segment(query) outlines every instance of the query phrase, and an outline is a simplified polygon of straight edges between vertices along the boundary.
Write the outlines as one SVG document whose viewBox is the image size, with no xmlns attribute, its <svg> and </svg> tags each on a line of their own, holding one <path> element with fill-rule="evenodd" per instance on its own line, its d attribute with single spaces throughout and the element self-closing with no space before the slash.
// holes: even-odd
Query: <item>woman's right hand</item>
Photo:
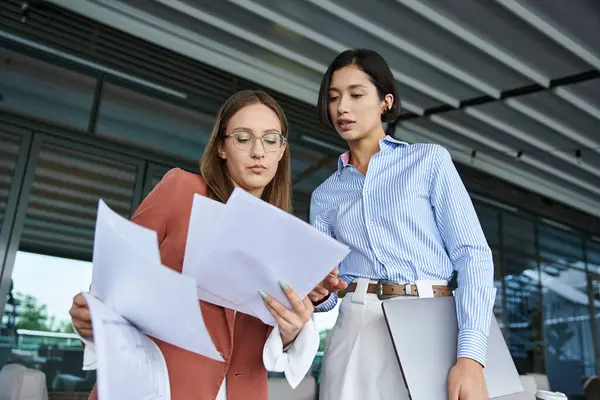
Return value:
<svg viewBox="0 0 600 400">
<path fill-rule="evenodd" d="M 346 289 L 348 287 L 347 283 L 338 277 L 339 273 L 339 269 L 336 267 L 321 283 L 314 288 L 308 296 L 312 302 L 316 305 L 328 298 L 330 294 L 342 290 Z"/>
<path fill-rule="evenodd" d="M 73 325 L 81 337 L 93 337 L 92 325 L 91 316 L 88 306 L 87 302 L 83 294 L 79 293 L 73 299 L 73 303 L 69 313 L 72 319 Z"/>
</svg>

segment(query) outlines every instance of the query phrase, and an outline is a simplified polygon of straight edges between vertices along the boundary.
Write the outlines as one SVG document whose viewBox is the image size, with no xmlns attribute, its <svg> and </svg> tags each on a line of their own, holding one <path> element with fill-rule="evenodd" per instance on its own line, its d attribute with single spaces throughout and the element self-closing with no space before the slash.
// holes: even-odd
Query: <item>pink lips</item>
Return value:
<svg viewBox="0 0 600 400">
<path fill-rule="evenodd" d="M 255 173 L 260 173 L 266 169 L 264 166 L 260 165 L 257 165 L 253 166 L 248 168 L 248 169 Z"/>
<path fill-rule="evenodd" d="M 343 131 L 347 131 L 350 130 L 355 121 L 344 119 L 338 119 L 337 122 L 338 127 Z"/>
</svg>

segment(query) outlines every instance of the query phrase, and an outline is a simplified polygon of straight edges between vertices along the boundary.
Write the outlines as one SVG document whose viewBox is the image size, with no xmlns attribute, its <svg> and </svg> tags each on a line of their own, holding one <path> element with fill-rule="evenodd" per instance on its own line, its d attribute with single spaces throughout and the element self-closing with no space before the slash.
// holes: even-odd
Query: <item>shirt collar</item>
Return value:
<svg viewBox="0 0 600 400">
<path fill-rule="evenodd" d="M 410 144 L 406 142 L 398 140 L 388 135 L 387 134 L 384 138 L 380 139 L 380 152 L 384 152 L 388 150 L 394 149 L 399 146 L 406 146 Z M 349 150 L 339 156 L 338 163 L 338 176 L 342 171 L 342 170 L 349 166 L 349 161 L 350 155 Z"/>
</svg>

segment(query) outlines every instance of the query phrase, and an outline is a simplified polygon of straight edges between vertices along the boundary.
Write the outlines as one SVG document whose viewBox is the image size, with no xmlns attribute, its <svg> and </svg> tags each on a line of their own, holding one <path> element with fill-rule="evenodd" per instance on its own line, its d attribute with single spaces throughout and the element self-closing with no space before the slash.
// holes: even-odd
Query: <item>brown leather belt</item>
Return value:
<svg viewBox="0 0 600 400">
<path fill-rule="evenodd" d="M 400 296 L 404 296 L 419 297 L 418 287 L 414 284 L 384 283 L 380 282 L 378 283 L 370 283 L 367 289 L 367 293 L 373 294 L 377 294 L 380 299 L 385 299 Z M 449 286 L 432 285 L 433 293 L 434 297 L 441 297 L 452 296 L 452 293 L 448 287 Z M 351 283 L 346 290 L 340 291 L 338 297 L 340 298 L 344 297 L 346 293 L 350 293 L 356 291 L 356 283 Z"/>
</svg>

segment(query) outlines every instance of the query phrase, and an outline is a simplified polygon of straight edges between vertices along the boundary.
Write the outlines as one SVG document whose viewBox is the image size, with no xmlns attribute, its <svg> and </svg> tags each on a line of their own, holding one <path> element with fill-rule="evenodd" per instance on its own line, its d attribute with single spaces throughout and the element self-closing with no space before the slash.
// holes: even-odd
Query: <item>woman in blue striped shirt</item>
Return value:
<svg viewBox="0 0 600 400">
<path fill-rule="evenodd" d="M 446 286 L 454 271 L 458 272 L 458 287 L 455 292 L 459 329 L 457 362 L 448 375 L 449 400 L 488 399 L 488 394 L 483 374 L 487 342 L 495 295 L 492 255 L 469 196 L 447 150 L 436 144 L 409 144 L 386 135 L 382 124 L 399 118 L 401 106 L 393 75 L 384 59 L 372 50 L 347 50 L 338 55 L 325 73 L 319 93 L 318 111 L 321 122 L 344 138 L 350 150 L 339 157 L 337 170 L 312 193 L 310 219 L 313 226 L 351 247 L 352 251 L 331 276 L 310 294 L 318 312 L 332 310 L 343 293 L 347 294 L 341 304 L 338 320 L 328 338 L 323 367 L 321 399 L 409 399 L 385 322 L 377 292 L 377 281 L 384 294 L 426 297 L 452 294 Z"/>
</svg>

